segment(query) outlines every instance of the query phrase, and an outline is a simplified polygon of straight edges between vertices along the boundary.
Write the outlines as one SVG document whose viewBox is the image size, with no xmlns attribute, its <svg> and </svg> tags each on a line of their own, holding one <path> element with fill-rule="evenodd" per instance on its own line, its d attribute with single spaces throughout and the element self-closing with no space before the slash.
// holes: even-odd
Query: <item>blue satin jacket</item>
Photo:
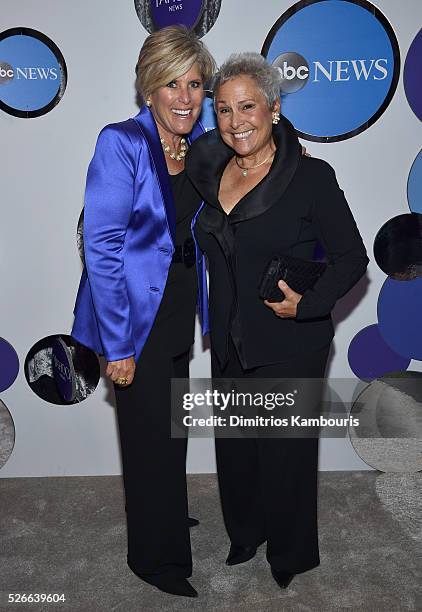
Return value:
<svg viewBox="0 0 422 612">
<path fill-rule="evenodd" d="M 84 213 L 84 239 L 85 267 L 81 278 L 74 311 L 75 318 L 71 334 L 76 340 L 112 361 L 134 356 L 138 360 L 154 322 L 163 294 L 174 249 L 176 216 L 171 186 L 162 147 L 154 119 L 148 107 L 144 106 L 135 118 L 106 126 L 99 135 L 94 156 L 88 169 Z M 198 281 L 198 302 L 203 334 L 209 332 L 206 273 L 204 257 L 196 244 Z M 193 140 L 205 132 L 199 121 L 188 138 Z"/>
</svg>

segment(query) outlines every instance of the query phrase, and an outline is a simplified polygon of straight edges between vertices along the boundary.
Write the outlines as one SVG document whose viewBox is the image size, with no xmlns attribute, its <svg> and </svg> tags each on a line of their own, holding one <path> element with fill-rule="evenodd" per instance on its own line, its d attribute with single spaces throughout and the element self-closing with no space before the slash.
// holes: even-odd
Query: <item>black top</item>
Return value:
<svg viewBox="0 0 422 612">
<path fill-rule="evenodd" d="M 194 327 L 196 310 L 197 288 L 196 266 L 188 268 L 182 263 L 172 263 L 169 268 L 168 276 L 163 296 L 151 333 L 155 341 L 160 342 L 160 348 L 170 351 L 172 355 L 178 355 L 189 349 L 194 340 Z M 178 174 L 170 176 L 176 211 L 176 244 L 179 245 L 192 236 L 190 227 L 192 219 L 200 204 L 201 200 L 199 195 L 193 187 L 184 170 Z"/>
<path fill-rule="evenodd" d="M 197 220 L 194 231 L 200 247 L 206 253 L 209 264 L 211 341 L 222 368 L 227 360 L 228 337 L 231 333 L 244 369 L 280 362 L 309 351 L 316 350 L 329 344 L 334 334 L 330 313 L 337 299 L 346 293 L 364 273 L 368 262 L 365 248 L 348 205 L 337 183 L 334 171 L 325 161 L 303 155 L 293 126 L 283 116 L 279 124 L 272 129 L 277 152 L 269 172 L 258 185 L 245 195 L 227 216 L 218 199 L 219 186 L 224 169 L 235 152 L 223 142 L 216 129 L 200 137 L 192 144 L 186 165 L 188 175 L 206 202 Z M 296 319 L 280 319 L 259 299 L 258 288 L 264 269 L 273 256 L 282 253 L 311 260 L 318 240 L 326 250 L 329 266 L 312 290 L 308 290 L 299 302 Z"/>
</svg>

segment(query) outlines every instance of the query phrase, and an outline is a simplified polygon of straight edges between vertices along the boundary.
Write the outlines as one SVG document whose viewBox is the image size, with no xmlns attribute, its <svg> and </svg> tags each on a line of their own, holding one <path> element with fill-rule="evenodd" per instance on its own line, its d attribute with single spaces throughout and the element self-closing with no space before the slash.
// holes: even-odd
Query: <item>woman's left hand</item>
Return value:
<svg viewBox="0 0 422 612">
<path fill-rule="evenodd" d="M 279 288 L 283 291 L 285 298 L 282 302 L 269 302 L 266 300 L 264 301 L 265 305 L 272 309 L 276 316 L 283 318 L 295 318 L 297 311 L 297 305 L 301 299 L 302 295 L 296 292 L 287 285 L 284 281 L 280 280 L 278 283 Z"/>
</svg>

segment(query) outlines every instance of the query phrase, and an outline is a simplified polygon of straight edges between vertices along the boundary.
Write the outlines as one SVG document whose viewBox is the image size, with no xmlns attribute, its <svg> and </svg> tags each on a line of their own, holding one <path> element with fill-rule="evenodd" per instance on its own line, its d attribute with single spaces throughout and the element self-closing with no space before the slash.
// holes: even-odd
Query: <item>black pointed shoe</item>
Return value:
<svg viewBox="0 0 422 612">
<path fill-rule="evenodd" d="M 240 546 L 233 544 L 231 544 L 229 553 L 225 563 L 230 566 L 231 566 L 246 562 L 254 557 L 257 551 L 257 546 Z"/>
<path fill-rule="evenodd" d="M 285 589 L 287 588 L 293 579 L 295 575 L 291 573 L 283 571 L 279 571 L 272 568 L 271 567 L 271 572 L 274 579 L 280 588 Z"/>
<path fill-rule="evenodd" d="M 198 597 L 198 593 L 192 586 L 186 578 L 176 577 L 157 577 L 138 575 L 141 579 L 162 591 L 174 595 L 188 597 Z"/>
<path fill-rule="evenodd" d="M 145 582 L 153 586 L 166 593 L 179 596 L 191 597 L 198 597 L 198 593 L 192 586 L 186 578 L 180 577 L 175 577 L 163 575 L 145 575 L 138 572 L 128 563 L 129 567 L 135 575 Z"/>
</svg>

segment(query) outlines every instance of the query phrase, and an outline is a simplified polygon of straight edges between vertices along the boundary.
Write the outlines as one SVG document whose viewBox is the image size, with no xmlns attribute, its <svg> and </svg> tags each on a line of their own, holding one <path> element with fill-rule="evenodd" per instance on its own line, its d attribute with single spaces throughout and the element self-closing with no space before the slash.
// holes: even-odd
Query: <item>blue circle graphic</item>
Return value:
<svg viewBox="0 0 422 612">
<path fill-rule="evenodd" d="M 422 327 L 421 323 L 422 301 L 422 278 L 402 282 L 387 278 L 382 287 L 379 295 L 377 309 L 380 334 L 393 351 L 404 357 L 411 359 L 422 360 Z"/>
<path fill-rule="evenodd" d="M 411 212 L 422 213 L 422 150 L 421 150 L 414 161 L 411 168 L 408 179 L 407 190 L 408 204 Z"/>
<path fill-rule="evenodd" d="M 282 101 L 283 112 L 303 138 L 323 142 L 331 142 L 349 138 L 365 130 L 377 120 L 387 107 L 396 89 L 400 68 L 400 58 L 397 40 L 389 22 L 377 8 L 365 0 L 302 0 L 289 9 L 273 27 L 264 44 L 262 52 L 270 62 L 279 67 L 287 86 Z M 307 65 L 299 66 L 301 56 Z M 294 87 L 296 79 L 298 86 Z"/>
<path fill-rule="evenodd" d="M 0 392 L 7 390 L 12 385 L 16 379 L 19 371 L 19 359 L 15 350 L 9 342 L 2 338 L 0 338 L 0 362 L 1 366 L 0 371 Z"/>
<path fill-rule="evenodd" d="M 366 327 L 358 332 L 352 340 L 349 346 L 348 353 L 348 359 L 351 369 L 358 378 L 369 381 L 394 371 L 400 370 L 404 370 L 410 365 L 410 359 L 400 356 L 387 345 L 380 334 L 378 325 L 374 324 Z"/>
<path fill-rule="evenodd" d="M 222 0 L 134 0 L 135 9 L 139 19 L 147 31 L 151 33 L 166 26 L 180 24 L 194 30 L 195 34 L 200 38 L 204 36 L 214 25 L 218 17 L 220 11 Z"/>
<path fill-rule="evenodd" d="M 1 33 L 0 38 L 0 108 L 12 115 L 28 118 L 39 116 L 51 110 L 60 100 L 63 95 L 66 84 L 67 73 L 63 57 L 54 43 L 43 34 L 37 31 L 24 28 L 17 28 Z"/>
<path fill-rule="evenodd" d="M 421 76 L 422 54 L 422 28 L 416 36 L 409 49 L 405 61 L 403 77 L 404 86 L 406 97 L 411 108 L 417 117 L 422 121 L 422 91 L 420 74 Z"/>
</svg>

